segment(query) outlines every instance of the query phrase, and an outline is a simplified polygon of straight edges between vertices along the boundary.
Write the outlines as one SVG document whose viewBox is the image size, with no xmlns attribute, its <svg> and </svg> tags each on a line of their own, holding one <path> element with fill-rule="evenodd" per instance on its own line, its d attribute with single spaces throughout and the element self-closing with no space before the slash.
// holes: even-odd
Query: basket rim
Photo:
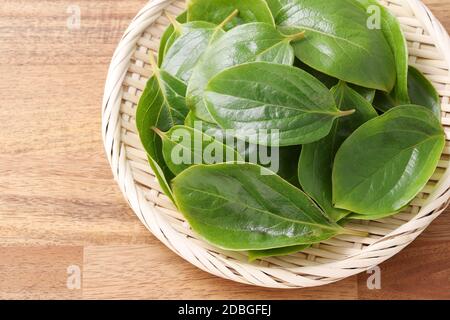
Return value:
<svg viewBox="0 0 450 320">
<path fill-rule="evenodd" d="M 205 247 L 201 247 L 205 252 L 200 254 L 191 250 L 185 244 L 182 250 L 176 249 L 173 243 L 181 239 L 170 239 L 161 230 L 161 226 L 167 226 L 170 222 L 164 221 L 156 210 L 155 204 L 151 205 L 145 198 L 145 194 L 136 186 L 125 152 L 122 150 L 123 144 L 120 134 L 121 129 L 120 110 L 117 106 L 122 99 L 122 88 L 132 54 L 135 49 L 140 35 L 153 24 L 161 11 L 178 0 L 154 0 L 146 4 L 133 20 L 122 38 L 113 56 L 105 86 L 102 111 L 102 134 L 105 151 L 116 181 L 119 185 L 124 196 L 142 223 L 162 242 L 170 249 L 187 261 L 208 272 L 220 277 L 244 283 L 266 287 L 283 288 L 297 288 L 322 285 L 340 280 L 347 277 L 367 270 L 390 258 L 411 243 L 436 218 L 442 213 L 449 204 L 450 194 L 450 165 L 446 170 L 435 189 L 415 217 L 358 252 L 341 260 L 308 267 L 302 267 L 302 272 L 310 271 L 317 276 L 323 274 L 324 279 L 311 279 L 298 275 L 304 283 L 300 285 L 286 281 L 282 284 L 265 279 L 254 281 L 244 273 L 255 271 L 250 269 L 255 268 L 272 277 L 284 279 L 283 275 L 278 273 L 286 269 L 280 267 L 270 268 L 262 264 L 242 264 L 249 270 L 243 270 L 239 261 L 235 261 L 234 266 L 243 277 L 233 276 L 228 273 L 220 272 L 215 268 L 206 268 L 203 259 L 211 259 L 212 253 Z M 419 0 L 403 0 L 411 6 L 414 14 L 425 26 L 433 39 L 433 44 L 437 46 L 440 50 L 447 64 L 447 69 L 450 70 L 450 39 L 446 30 L 425 5 Z M 354 271 L 351 262 L 356 258 L 368 260 L 368 265 Z M 327 274 L 335 268 L 348 271 L 339 276 L 327 278 Z M 218 253 L 216 258 L 223 263 L 233 264 Z M 400 245 L 398 237 L 403 238 Z M 387 254 L 383 255 L 387 250 L 391 250 Z M 382 254 L 381 259 L 376 255 Z"/>
</svg>

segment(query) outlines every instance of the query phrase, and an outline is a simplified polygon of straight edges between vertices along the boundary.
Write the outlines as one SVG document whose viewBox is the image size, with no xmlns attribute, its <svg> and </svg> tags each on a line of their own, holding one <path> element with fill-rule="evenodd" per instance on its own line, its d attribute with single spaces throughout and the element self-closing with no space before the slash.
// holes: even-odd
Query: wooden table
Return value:
<svg viewBox="0 0 450 320">
<path fill-rule="evenodd" d="M 444 214 L 412 245 L 382 266 L 382 290 L 368 290 L 366 283 L 368 274 L 362 274 L 326 287 L 288 291 L 260 289 L 219 279 L 195 268 L 168 250 L 145 229 L 131 211 L 115 183 L 104 155 L 101 137 L 101 103 L 106 72 L 113 52 L 123 32 L 145 0 L 58 0 L 1 0 L 0 5 L 0 148 L 0 298 L 80 298 L 211 299 L 297 299 L 445 298 L 450 298 L 450 212 Z M 446 0 L 425 0 L 446 27 L 450 30 L 450 2 Z M 69 28 L 71 12 L 81 8 L 81 29 Z M 82 273 L 81 289 L 76 289 L 77 267 Z"/>
</svg>

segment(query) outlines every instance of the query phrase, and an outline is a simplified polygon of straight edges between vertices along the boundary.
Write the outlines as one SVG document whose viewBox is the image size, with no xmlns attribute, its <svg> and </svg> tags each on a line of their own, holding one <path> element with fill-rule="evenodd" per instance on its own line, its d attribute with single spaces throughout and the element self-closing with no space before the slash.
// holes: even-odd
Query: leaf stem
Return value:
<svg viewBox="0 0 450 320">
<path fill-rule="evenodd" d="M 157 63 L 156 62 L 154 55 L 152 51 L 150 51 L 149 58 L 150 65 L 152 70 L 154 74 L 158 75 L 159 73 L 159 68 Z"/>
<path fill-rule="evenodd" d="M 305 38 L 305 31 L 303 31 L 287 36 L 287 39 L 291 42 L 293 42 L 301 40 Z"/>
<path fill-rule="evenodd" d="M 166 138 L 165 137 L 165 133 L 158 128 L 156 127 L 152 127 L 152 130 L 162 139 Z"/>
<path fill-rule="evenodd" d="M 222 29 L 232 20 L 239 14 L 239 10 L 237 9 L 235 9 L 228 17 L 217 26 L 218 29 Z"/>
<path fill-rule="evenodd" d="M 174 29 L 177 34 L 180 35 L 182 32 L 182 28 L 181 24 L 177 21 L 175 17 L 170 14 L 166 12 L 165 13 L 166 17 L 167 17 Z"/>
<path fill-rule="evenodd" d="M 339 112 L 339 116 L 342 117 L 349 116 L 355 113 L 357 111 L 354 109 L 350 110 L 342 111 Z"/>
</svg>

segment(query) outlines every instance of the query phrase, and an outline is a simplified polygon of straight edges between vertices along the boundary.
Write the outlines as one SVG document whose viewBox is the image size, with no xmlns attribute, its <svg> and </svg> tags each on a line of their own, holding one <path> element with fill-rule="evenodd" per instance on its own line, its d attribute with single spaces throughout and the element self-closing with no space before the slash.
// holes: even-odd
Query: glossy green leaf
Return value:
<svg viewBox="0 0 450 320">
<path fill-rule="evenodd" d="M 166 164 L 163 158 L 162 151 L 162 143 L 160 139 L 153 129 L 155 127 L 161 130 L 166 131 L 176 124 L 182 124 L 188 112 L 185 102 L 186 85 L 181 81 L 173 77 L 164 71 L 160 70 L 155 67 L 155 73 L 149 80 L 139 102 L 136 113 L 136 124 L 141 141 L 150 159 L 150 164 L 166 194 L 170 197 L 170 191 L 168 187 L 168 182 L 173 176 Z"/>
<path fill-rule="evenodd" d="M 165 161 L 167 165 L 176 176 L 191 166 L 199 164 L 214 164 L 228 162 L 243 161 L 240 155 L 231 147 L 229 147 L 213 137 L 207 135 L 202 132 L 186 126 L 173 126 L 168 132 L 164 133 L 158 130 L 157 131 L 162 140 L 163 144 L 162 150 Z"/>
<path fill-rule="evenodd" d="M 158 53 L 158 66 L 161 66 L 164 59 L 165 54 L 177 36 L 173 24 L 170 24 L 166 29 L 161 38 Z M 187 21 L 187 12 L 185 11 L 176 18 L 176 20 L 180 23 L 186 23 Z"/>
<path fill-rule="evenodd" d="M 339 110 L 344 111 L 351 110 L 355 110 L 355 113 L 347 117 L 340 118 L 337 122 L 337 126 L 334 139 L 334 152 L 335 154 L 341 145 L 351 134 L 363 124 L 372 119 L 377 117 L 378 115 L 374 108 L 367 100 L 367 99 L 360 94 L 351 86 L 344 82 L 341 82 L 330 90 L 331 91 L 336 102 Z"/>
<path fill-rule="evenodd" d="M 299 160 L 302 148 L 301 146 L 294 146 L 290 147 L 282 147 L 278 149 L 279 155 L 279 169 L 276 173 L 281 177 L 291 184 L 297 187 L 300 187 L 297 170 L 298 166 L 298 160 Z"/>
<path fill-rule="evenodd" d="M 411 66 L 410 65 L 408 75 L 408 89 L 411 102 L 413 104 L 424 106 L 430 110 L 440 119 L 441 115 L 440 99 L 436 90 L 430 81 L 417 69 Z M 374 106 L 380 111 L 385 112 L 399 105 L 398 104 L 393 96 L 382 92 L 377 92 L 374 102 Z"/>
<path fill-rule="evenodd" d="M 203 120 L 214 123 L 214 121 L 208 111 L 204 103 L 204 90 L 210 79 L 227 68 L 249 62 L 267 60 L 271 62 L 292 65 L 294 61 L 294 56 L 293 49 L 290 43 L 303 35 L 283 36 L 275 27 L 268 24 L 262 23 L 252 23 L 243 25 L 237 27 L 228 32 L 210 46 L 199 63 L 196 67 L 188 86 L 187 103 L 190 109 L 194 111 L 196 116 Z"/>
<path fill-rule="evenodd" d="M 269 6 L 272 8 L 276 23 L 281 26 L 283 31 L 288 33 L 301 30 L 305 30 L 305 40 L 296 42 L 294 46 L 296 57 L 306 64 L 315 69 L 344 81 L 366 87 L 390 92 L 394 86 L 396 80 L 395 63 L 392 51 L 381 30 L 368 28 L 367 23 L 369 16 L 361 5 L 353 0 L 338 0 L 328 1 L 306 0 L 268 0 Z"/>
<path fill-rule="evenodd" d="M 257 146 L 246 142 L 239 142 L 238 146 L 238 141 L 231 132 L 227 132 L 227 131 L 221 128 L 216 124 L 207 122 L 197 118 L 193 112 L 190 112 L 185 120 L 185 125 L 192 128 L 196 129 L 197 131 L 201 131 L 207 135 L 213 137 L 218 140 L 225 144 L 230 145 L 243 157 L 244 161 L 249 161 L 250 155 L 257 151 Z"/>
<path fill-rule="evenodd" d="M 337 104 L 338 108 L 343 111 L 355 108 L 356 112 L 350 116 L 338 119 L 327 137 L 317 142 L 303 146 L 298 168 L 298 172 L 300 183 L 304 191 L 316 201 L 319 205 L 334 221 L 338 221 L 350 213 L 346 210 L 338 209 L 333 207 L 332 200 L 332 172 L 333 164 L 336 153 L 343 142 L 360 126 L 373 118 L 377 117 L 377 113 L 370 103 L 355 91 L 342 81 L 331 90 Z"/>
<path fill-rule="evenodd" d="M 215 38 L 220 38 L 225 32 L 222 30 L 220 25 L 218 26 L 207 22 L 197 21 L 179 25 L 181 33 L 173 43 L 170 48 L 166 53 L 161 68 L 173 76 L 187 83 L 191 77 L 193 70 L 203 55 L 209 44 L 213 42 Z"/>
<path fill-rule="evenodd" d="M 396 212 L 409 203 L 424 187 L 436 168 L 445 144 L 444 132 L 436 116 L 427 109 L 419 106 L 408 105 L 393 108 L 382 116 L 368 122 L 355 131 L 343 144 L 336 155 L 333 172 L 333 196 L 335 207 L 366 215 L 376 215 L 392 213 Z"/>
<path fill-rule="evenodd" d="M 386 8 L 381 5 L 375 0 L 358 0 L 367 10 L 372 6 L 376 6 L 380 9 L 381 29 L 394 54 L 397 76 L 395 86 L 391 94 L 394 98 L 397 105 L 406 104 L 410 103 L 410 100 L 408 92 L 408 52 L 407 43 L 400 25 L 396 17 L 389 12 Z M 371 14 L 376 13 L 371 10 L 370 11 Z"/>
<path fill-rule="evenodd" d="M 358 220 L 363 220 L 367 221 L 372 220 L 370 221 L 377 220 L 378 220 L 389 217 L 396 214 L 400 212 L 401 210 L 396 211 L 398 212 L 390 213 L 386 213 L 375 215 L 366 215 L 362 214 L 352 213 L 345 218 L 347 220 L 345 221 Z"/>
<path fill-rule="evenodd" d="M 188 21 L 206 21 L 217 24 L 221 22 L 235 10 L 237 9 L 239 13 L 236 17 L 225 26 L 225 30 L 229 30 L 239 24 L 254 22 L 262 22 L 274 25 L 274 20 L 265 0 L 188 0 Z"/>
<path fill-rule="evenodd" d="M 174 204 L 175 202 L 174 198 L 169 182 L 173 177 L 170 173 L 167 172 L 165 164 L 162 164 L 162 168 L 158 163 L 158 162 L 153 159 L 152 157 L 148 156 L 148 161 L 153 172 L 154 173 L 157 180 L 160 185 L 162 190 L 169 198 Z M 158 158 L 159 162 L 161 158 Z"/>
<path fill-rule="evenodd" d="M 295 59 L 294 65 L 299 68 L 307 72 L 316 78 L 323 83 L 326 87 L 330 89 L 336 85 L 338 84 L 339 80 L 335 78 L 321 72 L 305 64 L 299 60 Z"/>
<path fill-rule="evenodd" d="M 196 129 L 197 131 L 201 131 L 207 135 L 213 137 L 218 140 L 225 144 L 232 145 L 238 152 L 244 159 L 246 162 L 250 157 L 250 153 L 256 152 L 257 146 L 248 143 L 243 142 L 238 146 L 237 140 L 232 133 L 233 132 L 228 132 L 217 125 L 217 124 L 204 121 L 196 117 L 192 110 L 188 115 L 185 120 L 185 125 L 192 128 Z M 242 150 L 237 150 L 239 148 Z"/>
<path fill-rule="evenodd" d="M 277 176 L 265 171 L 262 167 L 252 164 L 234 164 L 229 163 L 208 166 L 202 165 L 194 166 L 184 171 L 173 180 L 172 186 L 177 205 L 188 221 L 193 229 L 208 242 L 223 249 L 240 251 L 272 249 L 295 245 L 316 243 L 342 233 L 354 233 L 341 227 L 327 218 L 317 206 L 301 191 Z"/>
<path fill-rule="evenodd" d="M 438 119 L 441 119 L 441 104 L 439 95 L 436 90 L 432 83 L 417 69 L 411 66 L 409 69 L 408 85 L 410 98 L 412 103 L 415 104 L 427 107 L 435 114 Z"/>
<path fill-rule="evenodd" d="M 285 146 L 305 144 L 320 140 L 330 132 L 333 122 L 339 117 L 351 114 L 351 111 L 342 112 L 338 110 L 332 95 L 322 83 L 309 74 L 297 68 L 289 66 L 264 62 L 254 62 L 227 69 L 213 78 L 207 86 L 205 93 L 205 99 L 209 113 L 222 128 L 235 130 L 236 137 L 241 138 L 248 137 L 250 143 L 261 144 L 254 129 L 266 130 L 269 137 L 268 145 Z"/>
<path fill-rule="evenodd" d="M 208 135 L 213 136 L 217 138 L 226 136 L 225 131 L 221 128 L 215 123 L 211 123 L 200 119 L 196 117 L 195 113 L 191 111 L 187 116 L 185 120 L 185 125 L 192 128 L 196 128 L 199 129 L 198 126 L 200 126 L 200 130 Z"/>
<path fill-rule="evenodd" d="M 391 95 L 384 92 L 378 91 L 376 91 L 375 97 L 373 102 L 373 106 L 378 110 L 381 112 L 386 112 L 393 108 L 397 105 L 395 100 Z"/>
<path fill-rule="evenodd" d="M 312 75 L 323 83 L 326 87 L 330 89 L 338 84 L 339 80 L 323 73 L 310 67 L 299 60 L 295 59 L 294 65 Z M 347 84 L 356 91 L 368 101 L 372 103 L 375 97 L 376 90 L 359 86 L 352 84 Z"/>
<path fill-rule="evenodd" d="M 253 251 L 249 251 L 248 253 L 248 257 L 250 262 L 271 257 L 275 257 L 284 256 L 295 254 L 309 247 L 311 245 L 299 245 L 297 246 L 293 246 L 281 248 L 264 250 Z"/>
<path fill-rule="evenodd" d="M 360 95 L 367 101 L 371 104 L 373 103 L 375 97 L 376 91 L 376 90 L 355 85 L 349 84 L 347 85 Z"/>
<path fill-rule="evenodd" d="M 273 147 L 268 147 L 252 144 L 246 142 L 238 141 L 231 132 L 227 134 L 226 130 L 222 129 L 216 124 L 209 123 L 196 118 L 194 114 L 191 111 L 186 118 L 185 123 L 186 126 L 200 130 L 218 140 L 231 145 L 241 155 L 245 162 L 257 164 L 270 169 L 290 183 L 299 187 L 297 175 L 297 164 L 300 156 L 301 146 L 283 147 L 279 148 Z M 260 152 L 263 147 L 265 149 L 262 152 L 263 157 L 262 158 Z M 279 163 L 272 163 L 276 161 Z"/>
</svg>

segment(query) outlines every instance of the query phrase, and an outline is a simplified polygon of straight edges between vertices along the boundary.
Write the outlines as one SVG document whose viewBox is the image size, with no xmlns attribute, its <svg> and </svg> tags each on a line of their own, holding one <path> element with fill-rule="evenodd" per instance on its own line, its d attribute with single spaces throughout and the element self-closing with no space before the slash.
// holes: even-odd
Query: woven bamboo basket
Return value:
<svg viewBox="0 0 450 320">
<path fill-rule="evenodd" d="M 158 50 L 160 37 L 169 23 L 164 11 L 176 16 L 184 10 L 186 2 L 178 0 L 152 0 L 141 10 L 126 31 L 113 57 L 106 84 L 103 105 L 103 135 L 105 149 L 115 177 L 125 197 L 140 220 L 158 239 L 177 254 L 199 268 L 217 276 L 243 283 L 259 286 L 277 288 L 293 288 L 310 287 L 328 284 L 370 269 L 398 253 L 420 235 L 429 224 L 445 210 L 449 203 L 450 191 L 450 46 L 449 37 L 445 30 L 420 0 L 401 0 L 381 1 L 399 18 L 408 42 L 411 64 L 421 70 L 434 84 L 442 99 L 442 122 L 446 131 L 447 143 L 437 170 L 425 188 L 404 212 L 392 217 L 375 221 L 354 222 L 350 227 L 370 233 L 368 237 L 339 236 L 291 256 L 272 258 L 249 263 L 245 253 L 228 252 L 216 248 L 201 240 L 190 228 L 183 216 L 163 193 L 148 164 L 146 155 L 140 142 L 135 124 L 135 112 L 140 95 L 152 73 L 149 63 L 149 54 Z"/>
</svg>

